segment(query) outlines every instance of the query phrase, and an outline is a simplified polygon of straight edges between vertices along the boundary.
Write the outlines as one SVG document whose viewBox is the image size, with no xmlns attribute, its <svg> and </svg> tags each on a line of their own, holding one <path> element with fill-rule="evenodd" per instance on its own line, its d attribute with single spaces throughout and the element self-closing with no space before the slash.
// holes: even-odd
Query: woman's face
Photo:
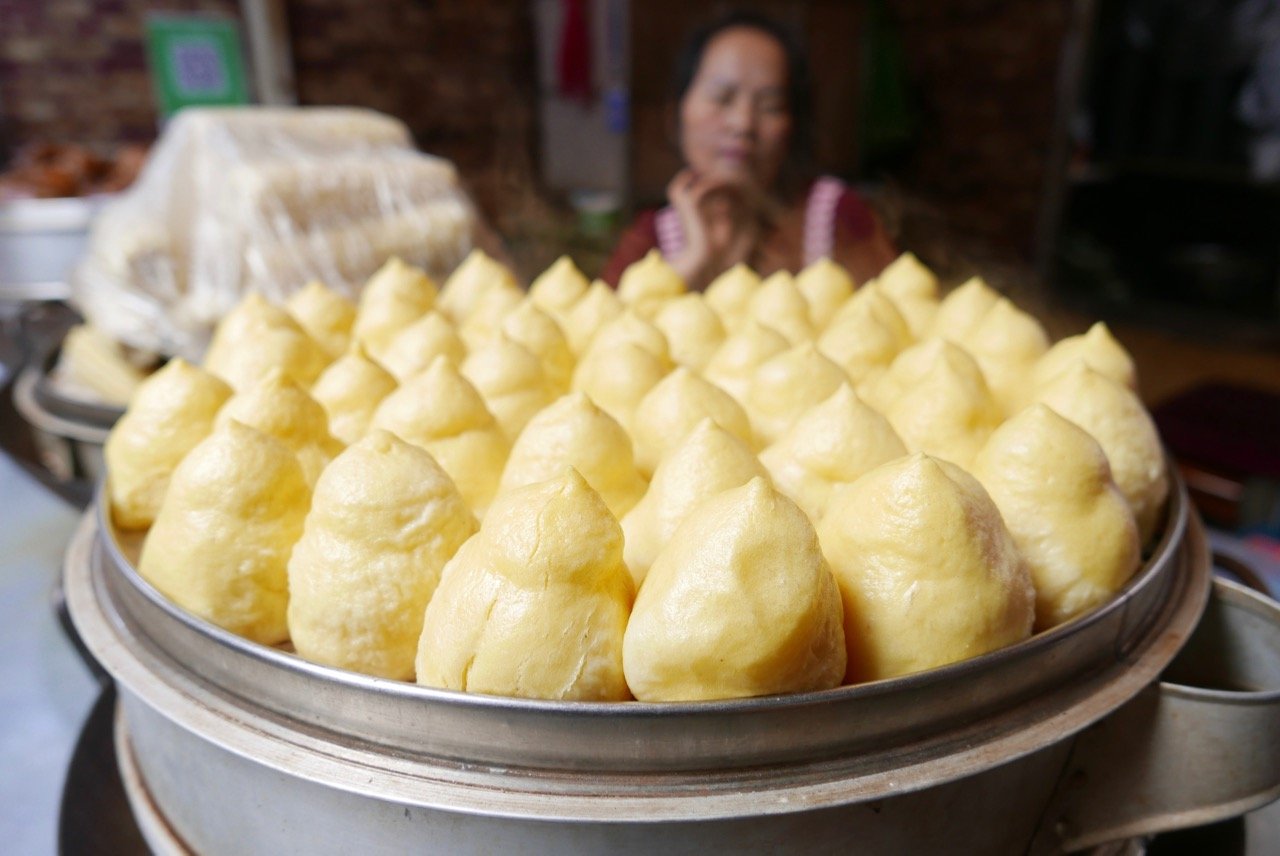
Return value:
<svg viewBox="0 0 1280 856">
<path fill-rule="evenodd" d="M 765 190 L 773 186 L 787 152 L 792 122 L 787 96 L 787 62 L 783 47 L 768 34 L 750 27 L 735 27 L 718 33 L 707 45 L 694 78 L 680 104 L 680 146 L 687 165 L 698 173 L 737 184 L 754 183 Z"/>
</svg>

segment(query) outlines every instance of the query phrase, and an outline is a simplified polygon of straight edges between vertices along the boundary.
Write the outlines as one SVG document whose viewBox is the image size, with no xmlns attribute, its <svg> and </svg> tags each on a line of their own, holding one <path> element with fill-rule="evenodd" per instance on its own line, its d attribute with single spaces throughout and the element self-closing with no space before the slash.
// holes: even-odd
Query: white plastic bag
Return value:
<svg viewBox="0 0 1280 856">
<path fill-rule="evenodd" d="M 278 302 L 314 278 L 354 298 L 365 279 L 391 255 L 397 255 L 443 279 L 472 247 L 476 220 L 472 204 L 461 189 L 452 163 L 415 151 L 402 123 L 371 111 L 341 108 L 233 108 L 184 110 L 170 122 L 135 185 L 101 213 L 94 226 L 88 254 L 72 276 L 75 301 L 89 322 L 114 338 L 136 348 L 198 360 L 215 323 L 250 289 Z"/>
</svg>

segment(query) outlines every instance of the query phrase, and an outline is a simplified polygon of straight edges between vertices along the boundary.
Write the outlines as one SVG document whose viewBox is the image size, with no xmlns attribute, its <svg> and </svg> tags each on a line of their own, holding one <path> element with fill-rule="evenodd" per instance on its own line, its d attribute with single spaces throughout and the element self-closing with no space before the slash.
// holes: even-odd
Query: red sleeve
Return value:
<svg viewBox="0 0 1280 856">
<path fill-rule="evenodd" d="M 622 273 L 628 266 L 644 257 L 648 252 L 658 246 L 656 227 L 656 209 L 642 211 L 620 238 L 601 276 L 604 281 L 616 288 Z"/>
<path fill-rule="evenodd" d="M 834 255 L 836 260 L 848 269 L 858 283 L 863 283 L 879 275 L 882 270 L 898 256 L 897 249 L 872 208 L 851 189 L 846 189 L 837 203 L 834 221 Z"/>
<path fill-rule="evenodd" d="M 853 240 L 867 240 L 872 236 L 877 226 L 877 216 L 854 190 L 846 188 L 838 200 L 835 213 L 835 221 L 838 235 Z"/>
</svg>

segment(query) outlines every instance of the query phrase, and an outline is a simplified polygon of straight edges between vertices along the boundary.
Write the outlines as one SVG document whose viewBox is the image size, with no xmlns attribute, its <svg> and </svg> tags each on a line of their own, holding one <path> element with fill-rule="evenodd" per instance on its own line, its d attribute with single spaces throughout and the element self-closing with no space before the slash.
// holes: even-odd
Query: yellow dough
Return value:
<svg viewBox="0 0 1280 856">
<path fill-rule="evenodd" d="M 1138 386 L 1137 371 L 1132 358 L 1127 351 L 1114 337 L 1104 322 L 1096 322 L 1085 334 L 1064 338 L 1055 344 L 1043 355 L 1034 368 L 1032 383 L 1037 388 L 1046 385 L 1069 368 L 1077 361 L 1084 361 L 1090 368 L 1137 392 Z"/>
<path fill-rule="evenodd" d="M 576 361 L 574 355 L 562 330 L 553 318 L 531 302 L 526 300 L 504 317 L 501 324 L 501 333 L 524 347 L 541 361 L 548 378 L 560 393 L 569 390 Z"/>
<path fill-rule="evenodd" d="M 361 342 L 372 356 L 381 358 L 398 333 L 435 308 L 438 294 L 437 286 L 423 270 L 407 263 L 397 257 L 392 257 L 367 280 L 360 297 L 352 333 L 355 340 Z"/>
<path fill-rule="evenodd" d="M 1002 298 L 990 308 L 976 327 L 963 338 L 962 343 L 976 360 L 991 391 L 997 402 L 1006 413 L 1014 413 L 1021 409 L 1028 395 L 1027 389 L 1033 369 L 1039 359 L 1044 356 L 1049 346 L 1049 340 L 1040 324 L 1030 315 L 1017 308 L 1007 298 Z"/>
<path fill-rule="evenodd" d="M 749 319 L 749 307 L 751 299 L 760 286 L 761 282 L 760 277 L 747 265 L 739 263 L 722 274 L 710 283 L 704 294 L 707 304 L 718 313 L 728 331 L 735 332 Z"/>
<path fill-rule="evenodd" d="M 843 602 L 849 683 L 876 680 L 919 672 L 969 658 L 1016 643 L 1030 636 L 1034 617 L 1035 593 L 1027 567 L 989 496 L 971 475 L 945 461 L 918 454 L 880 466 L 851 484 L 837 487 L 818 530 L 822 547 L 839 584 Z"/>
<path fill-rule="evenodd" d="M 107 492 L 115 525 L 129 529 L 144 529 L 150 526 L 158 513 L 173 471 L 192 448 L 211 432 L 217 412 L 232 395 L 232 389 L 215 376 L 178 358 L 173 358 L 165 366 L 143 381 L 132 397 L 124 414 L 117 422 L 105 444 L 104 453 L 108 471 Z"/>
<path fill-rule="evenodd" d="M 512 275 L 506 267 L 489 256 L 481 249 L 477 248 L 472 250 L 446 281 L 440 293 L 437 308 L 454 323 L 460 325 L 474 312 L 482 298 L 492 289 L 520 290 Z"/>
<path fill-rule="evenodd" d="M 225 381 L 234 389 L 240 390 L 254 384 L 273 368 L 279 368 L 304 387 L 309 387 L 330 361 L 323 351 L 287 312 L 270 304 L 257 293 L 250 293 L 218 324 L 203 362 L 204 369 Z"/>
<path fill-rule="evenodd" d="M 804 268 L 795 278 L 795 285 L 808 303 L 810 320 L 814 330 L 822 330 L 828 325 L 838 310 L 854 294 L 854 282 L 846 269 L 828 257 L 823 257 Z"/>
<path fill-rule="evenodd" d="M 930 334 L 960 342 L 978 326 L 986 312 L 990 310 L 1000 298 L 1000 294 L 990 288 L 981 277 L 974 276 L 968 280 L 945 297 L 938 308 Z"/>
<path fill-rule="evenodd" d="M 290 296 L 286 303 L 286 309 L 302 328 L 321 348 L 329 359 L 335 360 L 341 357 L 349 347 L 357 308 L 350 300 L 316 280 L 312 280 L 302 289 Z"/>
<path fill-rule="evenodd" d="M 898 353 L 911 344 L 911 335 L 904 319 L 893 302 L 874 288 L 865 287 L 844 303 L 818 340 L 818 347 L 825 355 L 842 368 L 856 385 L 871 382 L 889 366 Z"/>
<path fill-rule="evenodd" d="M 621 301 L 637 314 L 645 318 L 653 318 L 665 302 L 686 293 L 687 287 L 680 275 L 667 263 L 658 250 L 654 249 L 624 270 L 619 280 L 617 294 Z"/>
<path fill-rule="evenodd" d="M 707 364 L 727 336 L 723 323 L 701 294 L 691 293 L 671 300 L 665 304 L 655 317 L 654 324 L 664 335 L 669 345 L 671 359 L 677 363 L 699 371 Z"/>
<path fill-rule="evenodd" d="M 597 280 L 591 285 L 586 293 L 568 312 L 563 329 L 571 349 L 575 355 L 580 356 L 585 353 L 599 329 L 623 313 L 625 308 L 612 289 L 605 282 Z"/>
<path fill-rule="evenodd" d="M 554 479 L 520 488 L 498 498 L 477 534 L 467 541 L 446 567 L 442 580 L 427 609 L 416 664 L 419 684 L 477 693 L 550 699 L 602 701 L 629 699 L 622 663 L 622 643 L 633 596 L 632 581 L 622 562 L 622 531 L 604 503 L 575 470 L 568 469 Z"/>
<path fill-rule="evenodd" d="M 570 310 L 586 293 L 589 287 L 588 280 L 569 257 L 566 255 L 561 257 L 534 280 L 530 286 L 528 296 L 530 301 L 537 307 L 559 323 L 562 323 Z"/>
<path fill-rule="evenodd" d="M 701 503 L 725 490 L 742 485 L 758 476 L 767 476 L 765 469 L 752 451 L 738 438 L 718 425 L 710 418 L 704 418 L 658 464 L 652 482 L 640 501 L 621 520 L 624 534 L 624 556 L 627 566 L 638 586 L 643 582 L 654 560 L 683 520 Z"/>
<path fill-rule="evenodd" d="M 584 392 L 601 408 L 632 434 L 636 410 L 644 396 L 666 376 L 671 367 L 669 362 L 656 356 L 649 351 L 631 342 L 624 342 L 612 347 L 593 348 L 579 363 L 575 371 L 573 386 L 574 390 Z"/>
<path fill-rule="evenodd" d="M 637 466 L 645 476 L 651 475 L 661 459 L 706 416 L 753 448 L 754 440 L 747 414 L 732 397 L 699 375 L 684 367 L 677 367 L 650 390 L 636 408 L 632 435 L 635 445 Z"/>
<path fill-rule="evenodd" d="M 496 490 L 509 449 L 509 443 L 480 394 L 445 357 L 438 357 L 428 369 L 403 384 L 383 401 L 375 412 L 371 427 L 386 429 L 404 440 L 424 447 L 451 477 L 465 500 L 478 517 L 482 517 Z"/>
<path fill-rule="evenodd" d="M 287 640 L 287 563 L 294 544 L 301 535 L 311 496 L 297 458 L 283 442 L 232 420 L 220 426 L 190 452 L 174 472 L 163 505 L 143 545 L 139 566 L 140 574 L 175 603 L 207 621 L 262 644 L 273 645 Z"/>
<path fill-rule="evenodd" d="M 638 596 L 624 640 L 624 663 L 627 681 L 637 699 L 644 701 L 689 701 L 746 697 L 827 689 L 840 685 L 846 666 L 840 596 L 831 570 L 821 554 L 812 524 L 796 505 L 773 488 L 766 478 L 759 477 L 704 502 L 682 523 L 654 563 Z"/>
<path fill-rule="evenodd" d="M 561 474 L 565 466 L 572 466 L 600 495 L 614 516 L 620 518 L 638 502 L 646 489 L 646 481 L 636 468 L 631 438 L 619 423 L 595 405 L 585 393 L 577 392 L 563 397 L 540 412 L 530 421 L 514 444 L 501 478 L 499 494 Z"/>
<path fill-rule="evenodd" d="M 843 370 L 819 351 L 813 342 L 805 342 L 768 360 L 757 369 L 750 383 L 745 403 L 753 428 L 763 444 L 771 443 L 780 437 L 808 410 L 828 398 L 848 379 Z"/>
<path fill-rule="evenodd" d="M 932 271 L 918 260 L 914 254 L 908 252 L 901 255 L 883 271 L 875 281 L 875 287 L 893 301 L 907 323 L 913 338 L 919 339 L 927 336 L 931 328 L 939 306 L 938 280 Z"/>
<path fill-rule="evenodd" d="M 873 468 L 907 454 L 906 448 L 885 417 L 862 401 L 848 384 L 842 384 L 832 396 L 804 413 L 778 441 L 761 453 L 760 460 L 772 476 L 775 485 L 796 502 L 817 523 L 824 516 L 831 491 L 836 484 L 852 482 Z"/>
<path fill-rule="evenodd" d="M 810 310 L 808 302 L 797 287 L 791 275 L 785 271 L 778 271 L 765 279 L 751 297 L 748 307 L 749 316 L 760 323 L 768 326 L 780 333 L 793 345 L 813 339 L 816 332 L 810 320 Z"/>
<path fill-rule="evenodd" d="M 787 339 L 775 330 L 754 320 L 747 320 L 738 331 L 729 337 L 715 353 L 703 373 L 705 377 L 729 393 L 740 402 L 746 401 L 751 382 L 758 368 L 772 358 L 787 351 L 791 346 Z"/>
<path fill-rule="evenodd" d="M 906 388 L 898 397 L 888 404 L 883 412 L 908 449 L 913 452 L 923 452 L 966 467 L 1002 420 L 1002 414 L 979 372 L 974 371 L 972 358 L 956 347 L 942 347 L 932 352 L 932 360 L 917 381 Z"/>
<path fill-rule="evenodd" d="M 1162 447 L 1154 423 L 1138 397 L 1132 390 L 1095 371 L 1083 362 L 1078 362 L 1039 391 L 1038 400 L 1092 435 L 1106 454 L 1116 483 L 1133 510 L 1143 545 L 1155 535 L 1168 493 L 1169 485 Z"/>
<path fill-rule="evenodd" d="M 974 385 L 985 384 L 985 379 L 975 359 L 959 345 L 939 337 L 932 337 L 921 341 L 904 350 L 893 360 L 887 371 L 875 377 L 873 381 L 858 387 L 859 394 L 872 406 L 883 412 L 902 395 L 922 382 L 939 360 L 944 360 L 955 370 L 964 375 L 967 383 Z"/>
<path fill-rule="evenodd" d="M 467 348 L 451 323 L 439 312 L 432 309 L 398 333 L 382 353 L 380 362 L 398 381 L 402 382 L 424 370 L 439 356 L 444 356 L 459 366 L 466 357 Z"/>
<path fill-rule="evenodd" d="M 479 391 L 490 411 L 509 440 L 514 440 L 533 416 L 553 401 L 558 392 L 547 376 L 539 359 L 522 346 L 501 334 L 471 353 L 461 365 L 461 372 Z"/>
<path fill-rule="evenodd" d="M 217 416 L 217 424 L 222 425 L 233 420 L 283 441 L 297 457 L 308 486 L 313 486 L 324 468 L 343 449 L 342 444 L 330 434 L 327 415 L 320 404 L 279 369 L 273 369 L 257 384 L 236 394 L 228 400 Z"/>
<path fill-rule="evenodd" d="M 903 252 L 877 276 L 878 285 L 888 297 L 897 300 L 904 298 L 921 298 L 937 301 L 939 294 L 937 276 L 911 252 Z"/>
<path fill-rule="evenodd" d="M 352 444 L 365 435 L 377 407 L 384 398 L 396 389 L 397 383 L 394 377 L 373 359 L 359 343 L 355 343 L 347 354 L 328 367 L 311 389 L 311 396 L 325 409 L 331 434 L 343 443 Z"/>
<path fill-rule="evenodd" d="M 458 333 L 468 347 L 474 349 L 480 347 L 498 333 L 505 318 L 519 306 L 525 299 L 524 293 L 514 286 L 489 287 L 476 301 L 469 315 L 459 324 Z"/>
<path fill-rule="evenodd" d="M 625 343 L 633 344 L 649 352 L 664 362 L 670 362 L 670 347 L 665 335 L 651 322 L 641 317 L 631 310 L 627 310 L 603 325 L 597 332 L 589 348 L 582 356 L 581 361 L 586 362 L 593 358 L 593 352 L 614 348 Z"/>
<path fill-rule="evenodd" d="M 972 473 L 988 491 L 1029 567 L 1036 590 L 1036 630 L 1047 629 L 1097 606 L 1119 590 L 1140 565 L 1139 533 L 1128 503 L 1113 481 L 1104 451 L 1088 433 L 1041 404 L 1030 406 L 997 429 L 974 461 Z"/>
<path fill-rule="evenodd" d="M 290 637 L 299 656 L 320 663 L 389 679 L 412 680 L 425 609 L 438 584 L 444 565 L 477 529 L 476 521 L 449 477 L 426 451 L 379 429 L 338 455 L 317 484 L 303 531 L 288 563 L 289 603 L 287 613 Z"/>
</svg>

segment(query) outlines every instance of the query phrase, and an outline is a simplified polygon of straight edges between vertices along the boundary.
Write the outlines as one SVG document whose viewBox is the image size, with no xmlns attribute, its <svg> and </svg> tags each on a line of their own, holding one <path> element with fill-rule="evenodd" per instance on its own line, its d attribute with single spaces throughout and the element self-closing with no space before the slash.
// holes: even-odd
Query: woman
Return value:
<svg viewBox="0 0 1280 856">
<path fill-rule="evenodd" d="M 735 12 L 696 32 L 678 61 L 675 85 L 678 143 L 686 165 L 667 185 L 668 207 L 642 213 L 622 237 L 604 272 L 604 279 L 615 284 L 625 268 L 656 246 L 693 289 L 701 290 L 718 275 L 741 261 L 764 275 L 783 269 L 795 272 L 820 257 L 829 256 L 846 267 L 859 283 L 876 275 L 896 256 L 895 248 L 872 211 L 854 192 L 832 177 L 813 178 L 808 166 L 811 152 L 808 75 L 804 56 L 781 26 L 759 16 Z"/>
</svg>

